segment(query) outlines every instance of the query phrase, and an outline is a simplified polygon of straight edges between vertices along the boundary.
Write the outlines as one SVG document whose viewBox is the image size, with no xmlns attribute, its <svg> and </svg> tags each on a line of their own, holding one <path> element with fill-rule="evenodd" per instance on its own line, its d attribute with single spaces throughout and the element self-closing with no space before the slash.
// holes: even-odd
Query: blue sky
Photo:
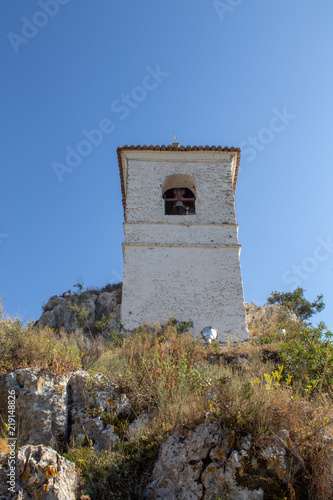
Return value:
<svg viewBox="0 0 333 500">
<path fill-rule="evenodd" d="M 333 253 L 332 200 L 333 71 L 331 60 L 333 45 L 333 5 L 330 1 L 244 0 L 209 1 L 205 0 L 158 1 L 62 0 L 2 0 L 0 7 L 0 40 L 2 64 L 1 97 L 0 256 L 0 292 L 7 314 L 37 320 L 47 299 L 82 282 L 87 286 L 100 286 L 122 279 L 123 217 L 116 148 L 128 144 L 171 144 L 175 130 L 180 144 L 242 146 L 242 157 L 236 194 L 245 300 L 263 304 L 272 290 L 288 291 L 302 285 L 309 300 L 323 292 L 327 309 L 313 318 L 333 329 Z"/>
</svg>

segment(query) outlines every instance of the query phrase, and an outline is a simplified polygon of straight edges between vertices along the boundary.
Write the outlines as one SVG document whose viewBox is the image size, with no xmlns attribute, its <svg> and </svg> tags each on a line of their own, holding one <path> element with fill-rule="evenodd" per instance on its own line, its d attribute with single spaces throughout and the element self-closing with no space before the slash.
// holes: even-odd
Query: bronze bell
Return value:
<svg viewBox="0 0 333 500">
<path fill-rule="evenodd" d="M 173 211 L 177 214 L 185 214 L 186 212 L 185 206 L 181 200 L 178 200 L 175 204 L 173 208 Z"/>
</svg>

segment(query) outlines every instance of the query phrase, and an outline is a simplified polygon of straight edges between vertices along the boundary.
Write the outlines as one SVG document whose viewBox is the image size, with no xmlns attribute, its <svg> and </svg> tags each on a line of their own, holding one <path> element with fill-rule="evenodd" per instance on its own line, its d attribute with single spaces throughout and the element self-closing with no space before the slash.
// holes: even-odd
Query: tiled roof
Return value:
<svg viewBox="0 0 333 500">
<path fill-rule="evenodd" d="M 124 151 L 138 150 L 149 151 L 147 150 L 156 151 L 168 151 L 172 152 L 197 151 L 205 151 L 228 152 L 237 152 L 237 159 L 233 187 L 234 194 L 235 192 L 238 173 L 241 154 L 240 148 L 231 147 L 213 146 L 184 146 L 172 145 L 164 146 L 166 145 L 158 146 L 148 145 L 139 146 L 141 145 L 136 146 L 132 145 L 131 146 L 125 145 L 125 146 L 117 148 L 117 152 L 119 167 L 120 178 L 121 180 L 122 197 L 124 209 L 125 211 L 126 203 L 125 189 L 124 184 L 123 169 L 121 153 Z"/>
</svg>

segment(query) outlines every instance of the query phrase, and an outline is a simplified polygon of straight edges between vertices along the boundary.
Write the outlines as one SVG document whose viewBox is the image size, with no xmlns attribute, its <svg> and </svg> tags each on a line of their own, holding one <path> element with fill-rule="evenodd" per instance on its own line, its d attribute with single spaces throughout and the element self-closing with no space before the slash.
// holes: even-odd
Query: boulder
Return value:
<svg viewBox="0 0 333 500">
<path fill-rule="evenodd" d="M 0 377 L 0 397 L 1 415 L 6 419 L 8 390 L 14 390 L 16 398 L 16 417 L 19 424 L 18 433 L 23 440 L 31 445 L 62 446 L 78 439 L 84 440 L 98 451 L 111 449 L 115 444 L 119 442 L 119 438 L 110 422 L 112 416 L 124 418 L 132 414 L 132 408 L 126 395 L 120 393 L 119 388 L 108 380 L 103 374 L 97 373 L 91 375 L 82 369 L 67 376 L 53 376 L 41 370 L 28 368 L 6 373 Z"/>
<path fill-rule="evenodd" d="M 119 298 L 119 294 L 116 290 L 112 292 L 102 292 L 99 296 L 96 302 L 95 314 L 96 320 L 101 320 L 102 316 L 109 317 L 114 311 L 118 303 Z"/>
<path fill-rule="evenodd" d="M 45 327 L 47 326 L 55 330 L 59 330 L 62 328 L 69 332 L 74 331 L 78 326 L 76 317 L 73 311 L 66 307 L 66 303 L 64 302 L 44 312 L 39 319 L 37 323 L 38 326 Z"/>
<path fill-rule="evenodd" d="M 99 321 L 104 317 L 112 320 L 107 330 L 111 331 L 113 328 L 120 329 L 120 316 L 121 286 L 115 285 L 109 287 L 109 291 L 88 290 L 81 293 L 72 295 L 68 294 L 64 294 L 60 297 L 56 295 L 51 297 L 47 303 L 43 308 L 43 312 L 36 324 L 42 327 L 47 326 L 57 331 L 63 328 L 68 332 L 72 332 L 82 327 L 85 331 L 94 331 L 95 322 Z M 84 312 L 84 318 L 83 325 L 81 316 L 72 308 L 78 308 Z"/>
<path fill-rule="evenodd" d="M 176 432 L 163 443 L 149 483 L 145 491 L 145 499 L 156 499 L 182 500 L 193 499 L 214 500 L 225 495 L 231 500 L 260 500 L 273 493 L 278 498 L 283 498 L 285 494 L 282 484 L 288 482 L 289 476 L 287 464 L 285 457 L 286 451 L 282 444 L 279 436 L 266 434 L 254 443 L 250 434 L 236 439 L 235 432 L 221 428 L 218 422 L 208 421 L 199 425 L 193 430 L 184 430 Z"/>
<path fill-rule="evenodd" d="M 38 446 L 27 445 L 22 447 L 17 450 L 15 462 L 16 472 L 16 476 L 15 487 L 8 483 L 8 457 L 3 456 L 0 471 L 0 494 L 2 499 L 7 500 L 13 499 L 38 500 L 75 500 L 75 493 L 78 477 L 74 464 L 61 456 L 53 449 L 42 445 Z"/>
<path fill-rule="evenodd" d="M 56 295 L 55 295 L 51 297 L 47 303 L 43 308 L 44 312 L 47 312 L 52 310 L 56 307 L 64 304 L 64 299 Z"/>
<path fill-rule="evenodd" d="M 293 311 L 286 307 L 278 304 L 259 306 L 245 303 L 245 307 L 248 329 L 250 337 L 263 335 L 267 334 L 269 329 L 274 325 L 282 324 L 286 325 L 293 323 L 300 322 L 297 316 Z"/>
<path fill-rule="evenodd" d="M 217 422 L 210 422 L 199 425 L 194 431 L 181 430 L 175 433 L 166 440 L 161 447 L 158 460 L 155 465 L 151 478 L 152 480 L 147 489 L 147 498 L 152 499 L 199 499 L 203 498 L 203 487 L 202 483 L 198 481 L 204 467 L 204 459 L 206 459 L 212 447 L 217 444 L 219 436 L 219 427 Z"/>
<path fill-rule="evenodd" d="M 104 424 L 109 413 L 109 403 L 115 401 L 114 398 L 119 395 L 119 391 L 116 385 L 110 383 L 104 375 L 97 373 L 92 376 L 82 370 L 72 374 L 68 383 L 68 389 L 71 407 L 71 418 L 70 437 L 71 441 L 83 441 L 92 446 L 98 451 L 109 450 L 119 441 L 119 437 L 114 431 L 114 427 L 110 424 Z"/>
<path fill-rule="evenodd" d="M 114 384 L 110 383 L 108 379 L 101 373 L 96 373 L 92 375 L 83 370 L 79 370 L 72 373 L 68 381 L 68 389 L 71 402 L 71 406 L 74 413 L 80 410 L 85 410 L 89 408 L 95 408 L 103 411 L 107 408 L 109 400 L 112 399 L 120 394 L 118 387 Z"/>
<path fill-rule="evenodd" d="M 19 424 L 19 432 L 25 441 L 35 445 L 43 444 L 53 446 L 57 443 L 62 444 L 67 440 L 68 411 L 67 384 L 70 376 L 52 376 L 38 369 L 34 369 L 26 368 L 6 373 L 0 377 L 0 406 L 2 415 L 6 415 L 7 395 L 9 390 L 15 390 L 16 400 L 16 413 Z"/>
</svg>

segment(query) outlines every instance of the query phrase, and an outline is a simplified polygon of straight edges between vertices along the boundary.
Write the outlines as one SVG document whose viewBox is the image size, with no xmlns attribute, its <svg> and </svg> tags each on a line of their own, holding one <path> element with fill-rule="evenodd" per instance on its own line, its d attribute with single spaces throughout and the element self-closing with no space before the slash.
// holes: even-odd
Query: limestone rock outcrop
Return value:
<svg viewBox="0 0 333 500">
<path fill-rule="evenodd" d="M 69 433 L 70 437 L 70 441 L 74 441 L 91 445 L 98 451 L 107 450 L 113 447 L 119 440 L 119 436 L 115 433 L 113 425 L 107 422 L 108 417 L 116 414 L 116 412 L 122 404 L 122 398 L 117 387 L 109 382 L 102 374 L 96 373 L 93 377 L 84 371 L 79 371 L 72 374 L 68 384 L 69 401 L 71 412 L 70 420 L 71 420 Z"/>
<path fill-rule="evenodd" d="M 287 307 L 277 304 L 272 305 L 258 306 L 254 304 L 249 304 L 245 303 L 245 309 L 248 329 L 250 337 L 264 335 L 268 333 L 269 328 L 279 323 L 286 324 L 294 323 L 299 321 L 295 313 Z"/>
<path fill-rule="evenodd" d="M 91 375 L 81 369 L 64 377 L 51 376 L 40 370 L 26 368 L 4 374 L 0 379 L 0 394 L 7 394 L 7 389 L 16 391 L 16 417 L 20 424 L 19 435 L 29 444 L 17 451 L 18 488 L 22 494 L 20 498 L 73 499 L 76 477 L 74 466 L 58 455 L 50 446 L 81 444 L 93 447 L 97 451 L 112 450 L 120 440 L 117 432 L 118 418 L 128 418 L 133 421 L 126 433 L 127 439 L 135 439 L 148 425 L 152 415 L 144 413 L 135 420 L 128 398 L 101 373 Z M 236 434 L 233 430 L 225 428 L 217 420 L 207 420 L 192 430 L 179 429 L 162 443 L 150 481 L 144 493 L 146 499 L 189 500 L 195 499 L 212 500 L 227 494 L 230 500 L 263 500 L 267 492 L 276 492 L 276 498 L 283 498 L 285 491 L 283 485 L 291 481 L 288 451 L 288 432 L 280 431 L 275 435 L 266 433 L 255 440 L 249 435 Z M 0 480 L 7 470 L 4 464 L 0 469 Z M 37 488 L 43 496 L 36 496 Z"/>
<path fill-rule="evenodd" d="M 147 499 L 180 500 L 213 500 L 226 494 L 229 500 L 260 500 L 265 498 L 265 492 L 280 494 L 277 498 L 283 498 L 283 491 L 282 484 L 288 477 L 288 468 L 285 457 L 286 451 L 277 435 L 263 435 L 259 443 L 254 441 L 250 435 L 245 436 L 240 440 L 236 437 L 235 432 L 221 428 L 218 422 L 209 421 L 201 424 L 193 430 L 182 430 L 172 435 L 163 443 L 148 486 L 145 493 Z"/>
<path fill-rule="evenodd" d="M 15 390 L 16 400 L 16 414 L 19 425 L 19 431 L 25 442 L 31 445 L 62 446 L 78 439 L 92 446 L 98 451 L 106 450 L 112 448 L 119 440 L 110 421 L 114 417 L 131 415 L 132 411 L 128 400 L 125 394 L 121 394 L 117 386 L 110 383 L 106 377 L 99 373 L 92 375 L 82 370 L 72 373 L 67 376 L 53 376 L 37 369 L 26 368 L 3 374 L 0 378 L 0 405 L 1 413 L 5 418 L 8 390 Z"/>
<path fill-rule="evenodd" d="M 12 486 L 8 481 L 8 458 L 6 454 L 2 454 L 0 472 L 0 499 L 9 500 L 15 499 L 20 500 L 75 500 L 75 493 L 78 477 L 74 464 L 61 456 L 54 449 L 42 445 L 38 446 L 27 445 L 18 449 L 15 457 L 16 475 L 16 484 Z"/>
<path fill-rule="evenodd" d="M 68 333 L 80 328 L 94 332 L 96 325 L 104 316 L 108 321 L 111 317 L 107 330 L 111 331 L 113 328 L 120 329 L 120 323 L 121 284 L 117 285 L 108 285 L 107 291 L 91 290 L 87 290 L 79 294 L 74 294 L 66 293 L 61 296 L 52 296 L 43 308 L 43 312 L 36 324 L 39 326 L 47 326 L 55 330 L 65 329 Z"/>
<path fill-rule="evenodd" d="M 62 444 L 67 440 L 68 424 L 68 407 L 67 386 L 70 376 L 52 376 L 38 369 L 19 369 L 15 371 L 3 374 L 0 378 L 0 409 L 2 415 L 6 415 L 7 397 L 9 390 L 15 390 L 16 402 L 16 412 L 18 420 L 20 423 L 20 433 L 29 444 L 54 446 L 56 442 Z"/>
</svg>

